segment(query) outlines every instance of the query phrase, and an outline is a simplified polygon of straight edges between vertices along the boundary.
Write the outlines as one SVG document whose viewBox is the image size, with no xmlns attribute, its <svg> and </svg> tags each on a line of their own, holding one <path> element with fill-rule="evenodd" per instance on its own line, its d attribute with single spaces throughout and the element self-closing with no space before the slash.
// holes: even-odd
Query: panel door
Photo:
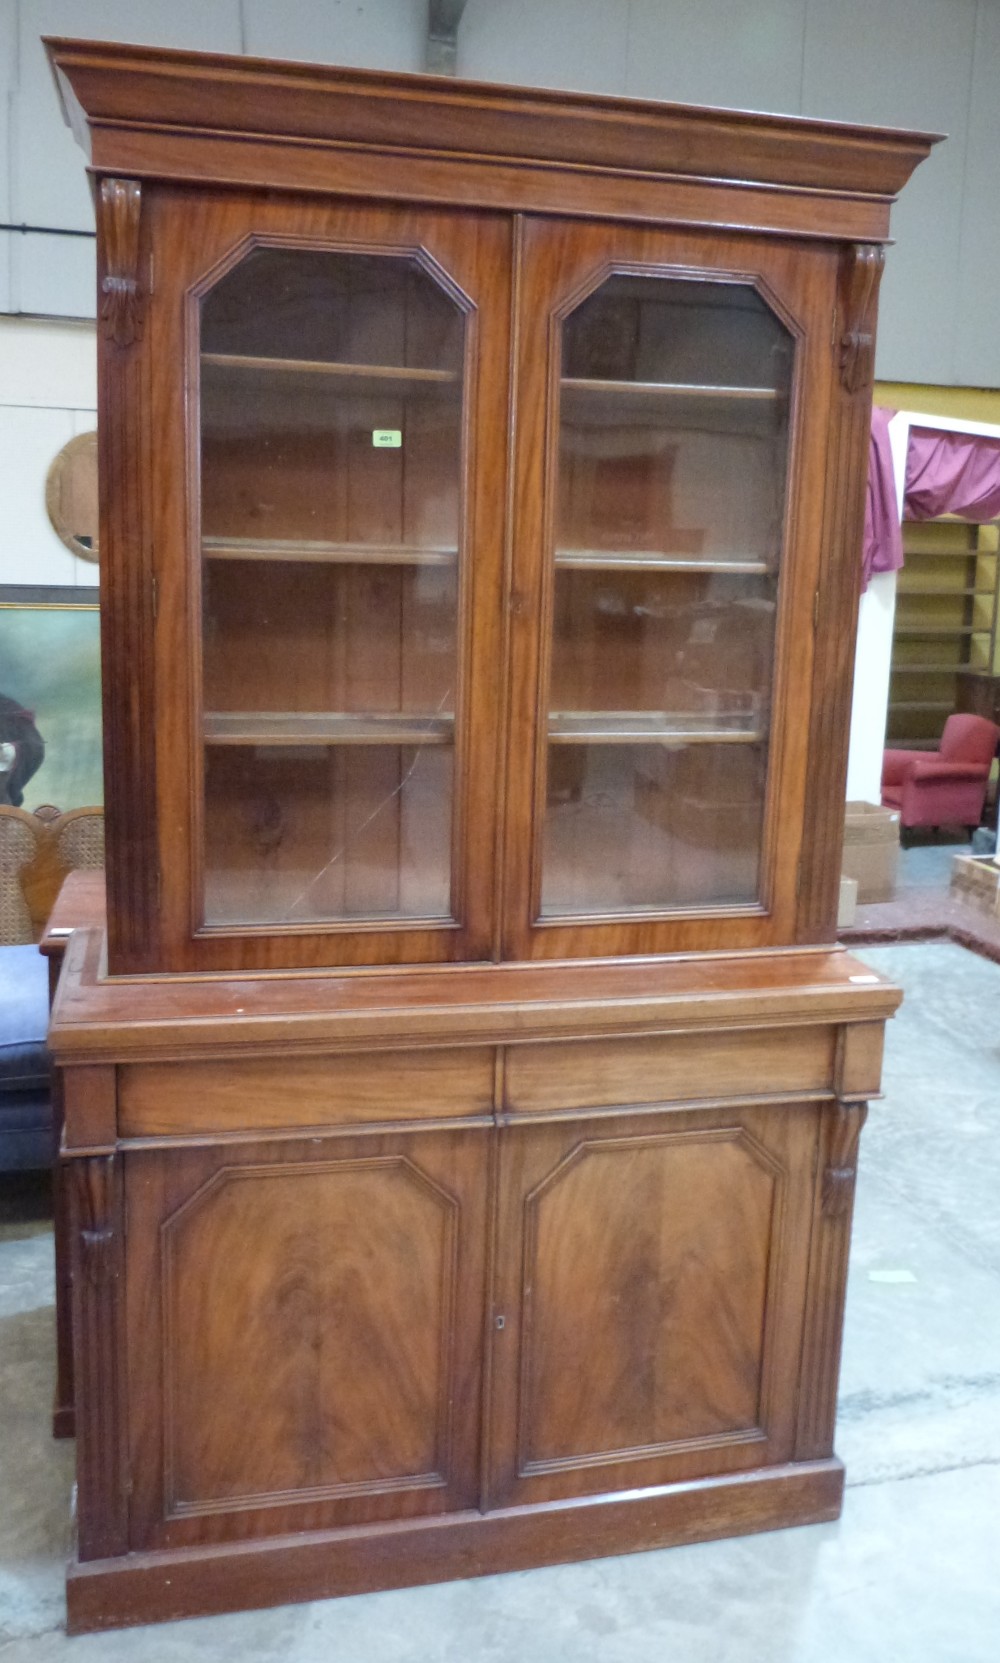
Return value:
<svg viewBox="0 0 1000 1663">
<path fill-rule="evenodd" d="M 819 1110 L 803 1107 L 651 1115 L 505 1128 L 501 1135 L 500 1261 L 492 1333 L 493 1436 L 490 1505 L 512 1505 L 596 1492 L 612 1492 L 764 1466 L 791 1458 Z"/>
<path fill-rule="evenodd" d="M 524 231 L 518 294 L 518 421 L 513 616 L 513 708 L 507 836 L 507 950 L 515 957 L 755 947 L 794 939 L 796 886 L 805 812 L 815 596 L 820 568 L 836 251 L 744 237 L 529 221 Z"/>
<path fill-rule="evenodd" d="M 132 1547 L 175 1546 L 451 1511 L 477 1503 L 488 1132 L 467 1131 L 236 1146 L 128 1155 L 129 1268 L 127 1297 Z"/>
<path fill-rule="evenodd" d="M 494 813 L 498 710 L 492 679 L 498 659 L 509 313 L 509 226 L 501 219 L 177 191 L 153 200 L 151 234 L 159 268 L 150 311 L 149 352 L 156 417 L 154 515 L 157 800 L 161 949 L 148 945 L 147 968 L 242 968 L 486 958 L 492 945 Z"/>
</svg>

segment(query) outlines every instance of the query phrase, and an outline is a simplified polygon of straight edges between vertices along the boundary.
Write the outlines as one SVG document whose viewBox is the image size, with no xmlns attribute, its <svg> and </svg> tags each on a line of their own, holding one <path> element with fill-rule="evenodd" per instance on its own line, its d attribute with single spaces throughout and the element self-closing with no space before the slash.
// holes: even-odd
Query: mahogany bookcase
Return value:
<svg viewBox="0 0 1000 1663">
<path fill-rule="evenodd" d="M 856 1146 L 898 992 L 833 944 L 877 294 L 891 202 L 933 140 L 922 134 L 397 75 L 58 40 L 47 43 L 66 113 L 88 155 L 98 216 L 102 593 L 107 787 L 108 932 L 78 933 L 68 948 L 51 1035 L 63 1076 L 73 1275 L 79 1494 L 68 1620 L 81 1629 L 487 1572 L 835 1517 L 844 1477 L 832 1445 Z"/>
</svg>

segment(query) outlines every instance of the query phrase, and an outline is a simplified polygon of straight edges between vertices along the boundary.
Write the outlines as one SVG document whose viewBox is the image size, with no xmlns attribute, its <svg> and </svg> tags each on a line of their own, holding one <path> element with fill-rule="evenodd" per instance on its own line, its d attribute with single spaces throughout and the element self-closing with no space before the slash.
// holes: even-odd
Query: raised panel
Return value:
<svg viewBox="0 0 1000 1663">
<path fill-rule="evenodd" d="M 137 1285 L 130 1287 L 130 1323 L 143 1354 L 132 1358 L 132 1404 L 138 1417 L 132 1461 L 139 1481 L 132 1542 L 185 1541 L 293 1528 L 442 1510 L 471 1502 L 478 1432 L 475 1411 L 482 1310 L 483 1184 L 477 1144 L 443 1134 L 421 1140 L 338 1144 L 336 1159 L 295 1145 L 234 1150 L 223 1156 L 174 1155 L 176 1174 L 158 1157 L 132 1157 L 132 1212 L 140 1214 Z"/>
<path fill-rule="evenodd" d="M 738 1130 L 727 1128 L 643 1137 L 583 1140 L 525 1201 L 525 1249 L 519 1462 L 521 1472 L 634 1451 L 645 1455 L 688 1440 L 757 1431 L 760 1405 L 768 1250 L 773 1231 L 778 1174 Z"/>
<path fill-rule="evenodd" d="M 493 1501 L 545 1500 L 577 1491 L 616 1490 L 762 1465 L 789 1457 L 794 1435 L 794 1385 L 800 1339 L 817 1111 L 804 1107 L 625 1122 L 625 1131 L 560 1132 L 556 1127 L 512 1129 L 505 1137 L 501 1201 L 503 1246 L 498 1303 L 505 1322 L 494 1338 L 496 1415 Z"/>
</svg>

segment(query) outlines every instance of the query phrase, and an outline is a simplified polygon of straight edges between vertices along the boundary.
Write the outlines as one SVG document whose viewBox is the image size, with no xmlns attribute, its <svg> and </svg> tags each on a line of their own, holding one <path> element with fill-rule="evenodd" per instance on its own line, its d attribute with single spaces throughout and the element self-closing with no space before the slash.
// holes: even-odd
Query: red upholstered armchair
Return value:
<svg viewBox="0 0 1000 1663">
<path fill-rule="evenodd" d="M 881 795 L 882 805 L 900 810 L 902 827 L 934 827 L 946 824 L 961 824 L 974 829 L 980 823 L 992 760 L 1000 737 L 1000 728 L 984 718 L 970 714 L 954 714 L 947 719 L 937 752 L 886 749 L 884 753 Z"/>
</svg>

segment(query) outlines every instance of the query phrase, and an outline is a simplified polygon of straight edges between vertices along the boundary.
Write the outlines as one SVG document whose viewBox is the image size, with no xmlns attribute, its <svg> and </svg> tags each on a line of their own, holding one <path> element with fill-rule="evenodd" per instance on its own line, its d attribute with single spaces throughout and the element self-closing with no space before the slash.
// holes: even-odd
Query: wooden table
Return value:
<svg viewBox="0 0 1000 1663">
<path fill-rule="evenodd" d="M 73 1357 L 69 1271 L 67 1194 L 60 1154 L 63 1125 L 63 1097 L 60 1073 L 54 1070 L 52 1084 L 53 1142 L 53 1192 L 56 1286 L 56 1327 L 57 1373 L 53 1418 L 53 1437 L 74 1437 Z M 80 870 L 71 872 L 62 885 L 40 941 L 38 950 L 48 959 L 50 1008 L 55 995 L 67 943 L 76 927 L 103 926 L 106 908 L 105 874 L 103 870 Z"/>
</svg>

